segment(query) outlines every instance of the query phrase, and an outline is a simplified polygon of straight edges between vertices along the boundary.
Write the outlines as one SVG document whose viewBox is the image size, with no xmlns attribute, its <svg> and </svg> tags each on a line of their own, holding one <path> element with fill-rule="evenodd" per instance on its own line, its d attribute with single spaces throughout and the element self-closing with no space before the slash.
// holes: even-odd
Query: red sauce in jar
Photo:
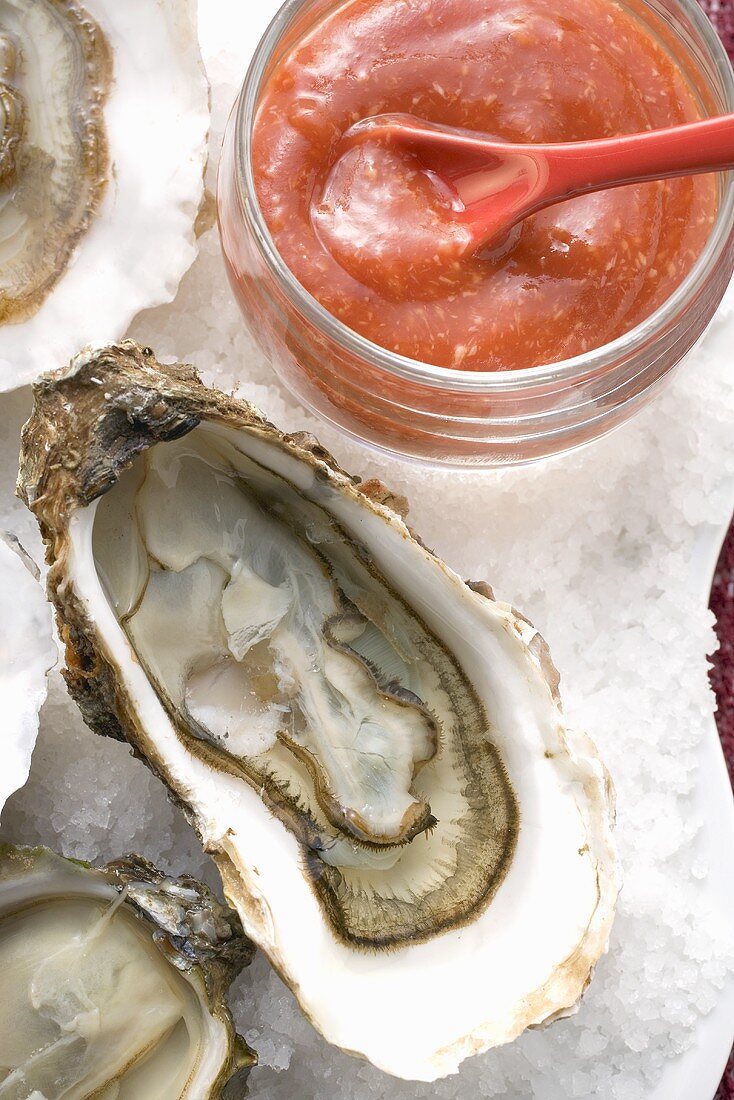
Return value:
<svg viewBox="0 0 734 1100">
<path fill-rule="evenodd" d="M 350 0 L 321 20 L 277 62 L 263 89 L 252 142 L 255 180 L 262 211 L 281 256 L 304 287 L 336 317 L 374 343 L 419 361 L 466 370 L 508 370 L 555 362 L 602 345 L 642 322 L 671 294 L 690 269 L 706 241 L 716 210 L 715 177 L 702 176 L 629 186 L 570 200 L 529 217 L 493 250 L 455 260 L 443 207 L 448 201 L 407 150 L 367 143 L 340 155 L 341 136 L 358 120 L 385 112 L 405 112 L 433 122 L 480 131 L 514 142 L 572 141 L 609 136 L 690 121 L 702 116 L 696 97 L 673 59 L 649 29 L 613 0 Z M 438 262 L 427 267 L 405 264 L 413 246 L 424 257 L 426 234 L 436 236 Z M 374 217 L 380 220 L 380 234 L 369 232 Z"/>
</svg>

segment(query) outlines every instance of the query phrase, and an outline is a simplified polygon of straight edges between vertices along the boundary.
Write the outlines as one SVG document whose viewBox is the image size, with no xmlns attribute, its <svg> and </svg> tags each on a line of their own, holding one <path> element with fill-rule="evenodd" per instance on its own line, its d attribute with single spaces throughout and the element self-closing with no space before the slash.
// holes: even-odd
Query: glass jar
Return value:
<svg viewBox="0 0 734 1100">
<path fill-rule="evenodd" d="M 474 372 L 438 367 L 397 355 L 366 340 L 327 312 L 301 285 L 280 258 L 258 204 L 251 158 L 253 125 L 261 89 L 275 63 L 336 0 L 287 0 L 266 32 L 254 56 L 226 132 L 219 173 L 218 206 L 221 240 L 233 288 L 252 332 L 282 380 L 306 407 L 348 434 L 379 449 L 436 464 L 485 467 L 522 463 L 567 451 L 605 434 L 646 404 L 703 333 L 722 298 L 734 268 L 734 172 L 718 178 L 718 212 L 704 252 L 675 292 L 645 321 L 612 342 L 566 361 L 506 372 Z M 626 5 L 665 43 L 698 95 L 704 115 L 734 112 L 734 74 L 720 40 L 694 0 L 627 0 Z"/>
</svg>

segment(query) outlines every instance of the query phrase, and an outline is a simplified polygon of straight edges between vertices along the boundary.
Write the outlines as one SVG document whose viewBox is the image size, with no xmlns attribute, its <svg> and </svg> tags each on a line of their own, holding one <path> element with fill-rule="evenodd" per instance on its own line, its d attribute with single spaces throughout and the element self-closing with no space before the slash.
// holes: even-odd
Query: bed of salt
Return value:
<svg viewBox="0 0 734 1100">
<path fill-rule="evenodd" d="M 215 230 L 202 236 L 200 254 L 172 304 L 139 316 L 130 334 L 165 356 L 194 362 L 207 382 L 240 392 L 288 430 L 312 429 L 350 471 L 380 478 L 410 498 L 413 527 L 463 576 L 487 580 L 532 619 L 548 640 L 560 670 L 566 715 L 596 739 L 617 784 L 618 842 L 627 877 L 610 946 L 577 1015 L 464 1064 L 460 1074 L 429 1086 L 396 1081 L 326 1045 L 300 1015 L 293 998 L 261 957 L 237 980 L 229 998 L 239 1029 L 259 1052 L 261 1066 L 250 1077 L 254 1100 L 343 1100 L 503 1097 L 507 1098 L 645 1100 L 670 1061 L 691 1045 L 699 1017 L 709 1012 L 734 970 L 729 918 L 707 903 L 707 867 L 696 842 L 701 822 L 696 790 L 699 745 L 709 734 L 714 701 L 708 685 L 706 656 L 716 643 L 693 564 L 700 541 L 731 514 L 734 479 L 734 295 L 732 291 L 702 345 L 660 398 L 630 424 L 589 448 L 542 465 L 511 471 L 463 474 L 434 471 L 368 452 L 323 427 L 283 391 L 246 332 L 225 278 Z M 173 871 L 188 870 L 216 886 L 216 872 L 162 786 L 123 745 L 92 736 L 68 699 L 58 671 L 53 674 L 29 782 L 5 807 L 2 836 L 18 843 L 44 842 L 71 856 L 101 861 L 134 849 Z M 0 527 L 13 529 L 39 561 L 40 542 L 30 515 L 12 498 L 19 430 L 31 406 L 26 389 L 4 398 L 0 435 Z M 212 148 L 214 159 L 240 74 L 233 56 L 209 57 L 214 109 Z M 430 1005 L 413 1006 L 406 988 L 406 1012 L 430 1012 Z"/>
</svg>

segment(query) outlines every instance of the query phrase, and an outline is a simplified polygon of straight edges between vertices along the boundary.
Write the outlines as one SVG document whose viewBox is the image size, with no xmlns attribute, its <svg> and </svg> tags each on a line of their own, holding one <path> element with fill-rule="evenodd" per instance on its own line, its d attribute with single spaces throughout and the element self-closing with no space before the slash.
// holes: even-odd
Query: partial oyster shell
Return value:
<svg viewBox="0 0 734 1100">
<path fill-rule="evenodd" d="M 0 845 L 0 1093 L 9 1100 L 99 1097 L 111 1100 L 213 1100 L 244 1095 L 246 1074 L 257 1059 L 235 1031 L 223 997 L 233 977 L 251 960 L 252 949 L 235 914 L 217 902 L 206 887 L 190 877 L 168 878 L 140 856 L 130 856 L 98 869 L 63 858 L 46 849 Z"/>
<path fill-rule="evenodd" d="M 51 565 L 49 588 L 67 646 L 67 681 L 89 724 L 99 732 L 130 740 L 186 806 L 249 933 L 292 987 L 307 1015 L 329 1040 L 398 1076 L 431 1080 L 455 1070 L 462 1059 L 573 1009 L 607 945 L 619 882 L 611 835 L 612 787 L 591 743 L 563 727 L 556 673 L 542 639 L 522 615 L 470 588 L 421 544 L 387 503 L 397 499 L 371 482 L 364 493 L 313 439 L 284 436 L 250 406 L 203 387 L 191 367 L 158 365 L 151 351 L 127 342 L 78 357 L 70 368 L 37 383 L 35 411 L 24 432 L 19 490 L 40 521 Z"/>
<path fill-rule="evenodd" d="M 39 711 L 47 696 L 47 674 L 57 661 L 57 650 L 52 633 L 52 616 L 37 578 L 31 572 L 32 564 L 13 536 L 0 534 L 0 621 L 2 625 L 0 636 L 0 714 L 2 718 L 2 734 L 0 742 L 0 815 L 9 796 L 24 785 L 27 780 L 39 726 Z"/>
<path fill-rule="evenodd" d="M 108 153 L 103 108 L 111 87 L 112 59 L 103 33 L 75 2 L 55 4 L 45 0 L 0 0 L 0 92 L 4 110 L 4 145 L 0 180 L 4 191 L 0 217 L 0 239 L 3 243 L 0 271 L 0 324 L 16 324 L 35 314 L 65 271 L 76 243 L 94 218 L 108 178 Z"/>
<path fill-rule="evenodd" d="M 170 299 L 196 253 L 193 227 L 202 196 L 208 114 L 208 92 L 199 54 L 193 0 L 83 0 L 0 0 L 0 391 L 29 382 L 52 361 L 65 361 L 82 342 L 108 339 L 122 334 L 138 311 Z"/>
</svg>

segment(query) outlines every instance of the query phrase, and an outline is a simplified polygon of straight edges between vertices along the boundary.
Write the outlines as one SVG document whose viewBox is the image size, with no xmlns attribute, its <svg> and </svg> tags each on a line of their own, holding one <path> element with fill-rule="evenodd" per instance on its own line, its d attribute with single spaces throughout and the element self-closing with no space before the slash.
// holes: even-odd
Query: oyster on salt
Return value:
<svg viewBox="0 0 734 1100">
<path fill-rule="evenodd" d="M 61 857 L 46 849 L 0 845 L 0 1096 L 9 1100 L 83 1100 L 212 1100 L 245 1096 L 245 1076 L 256 1058 L 235 1031 L 223 998 L 231 979 L 250 961 L 252 949 L 235 914 L 220 904 L 203 885 L 187 876 L 169 879 L 140 857 L 130 855 L 99 870 Z"/>
<path fill-rule="evenodd" d="M 545 646 L 528 621 L 480 587 L 468 587 L 412 534 L 401 516 L 401 502 L 378 483 L 358 484 L 310 437 L 283 435 L 250 406 L 204 387 L 191 367 L 157 364 L 152 351 L 129 342 L 77 357 L 70 367 L 36 384 L 34 412 L 24 431 L 19 491 L 38 518 L 49 551 L 49 587 L 67 649 L 67 682 L 92 729 L 129 740 L 185 805 L 249 934 L 291 986 L 306 1014 L 329 1040 L 398 1076 L 429 1080 L 454 1071 L 463 1059 L 573 1009 L 607 945 L 618 888 L 609 781 L 590 741 L 565 729 L 559 704 L 558 679 Z"/>
<path fill-rule="evenodd" d="M 0 391 L 30 382 L 51 361 L 65 361 L 82 342 L 108 339 L 122 334 L 138 311 L 170 299 L 195 254 L 193 224 L 202 197 L 208 112 L 207 89 L 199 55 L 193 0 L 83 0 L 0 0 Z"/>
<path fill-rule="evenodd" d="M 47 674 L 56 662 L 57 652 L 52 633 L 52 617 L 41 586 L 32 571 L 34 567 L 13 537 L 0 535 L 0 685 L 0 714 L 2 718 L 2 733 L 0 737 L 0 815 L 9 796 L 24 785 L 27 780 L 39 726 L 39 712 L 47 693 Z"/>
</svg>

